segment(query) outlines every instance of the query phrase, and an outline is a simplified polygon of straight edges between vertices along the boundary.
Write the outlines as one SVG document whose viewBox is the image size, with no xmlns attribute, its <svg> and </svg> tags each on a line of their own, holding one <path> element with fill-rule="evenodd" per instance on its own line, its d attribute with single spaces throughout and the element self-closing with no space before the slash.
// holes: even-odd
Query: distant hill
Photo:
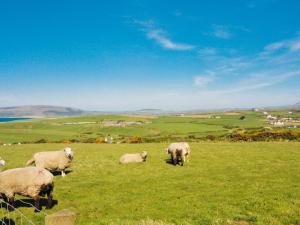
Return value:
<svg viewBox="0 0 300 225">
<path fill-rule="evenodd" d="M 300 108 L 300 101 L 295 104 L 293 106 L 297 108 Z"/>
<path fill-rule="evenodd" d="M 167 110 L 155 109 L 147 108 L 134 111 L 87 111 L 75 108 L 69 107 L 58 106 L 40 105 L 29 105 L 27 106 L 1 107 L 0 108 L 0 118 L 11 117 L 21 117 L 21 118 L 25 117 L 29 118 L 48 117 L 66 117 L 71 116 L 94 115 L 99 115 L 122 114 L 130 114 L 153 115 L 162 115 L 183 113 L 187 113 L 191 114 L 194 113 L 221 112 L 236 110 L 250 110 L 250 108 L 229 108 L 225 109 L 195 110 L 165 111 Z M 283 109 L 300 110 L 300 102 L 295 103 L 297 104 L 292 105 L 268 107 L 260 108 L 263 109 Z"/>
<path fill-rule="evenodd" d="M 133 113 L 142 114 L 161 114 L 165 112 L 159 109 L 141 109 L 136 111 Z M 133 112 L 128 112 L 131 113 Z"/>
<path fill-rule="evenodd" d="M 33 106 L 26 106 L 6 107 L 0 107 L 0 117 L 50 117 L 69 116 L 78 116 L 88 114 L 92 113 L 91 112 L 69 107 L 54 106 L 40 105 L 37 105 Z"/>
</svg>

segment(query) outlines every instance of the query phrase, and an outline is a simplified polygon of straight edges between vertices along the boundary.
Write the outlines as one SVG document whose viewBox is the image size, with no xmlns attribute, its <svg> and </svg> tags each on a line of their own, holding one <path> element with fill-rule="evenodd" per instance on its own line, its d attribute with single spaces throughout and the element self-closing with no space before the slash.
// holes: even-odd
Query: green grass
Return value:
<svg viewBox="0 0 300 225">
<path fill-rule="evenodd" d="M 181 137 L 184 139 L 191 135 L 198 137 L 204 137 L 208 135 L 222 135 L 228 133 L 233 129 L 239 128 L 246 129 L 257 129 L 268 125 L 261 113 L 249 112 L 242 112 L 246 116 L 246 120 L 240 120 L 240 115 L 227 115 L 220 113 L 221 119 L 195 118 L 190 118 L 171 116 L 161 116 L 156 118 L 142 117 L 136 117 L 117 115 L 88 116 L 51 119 L 35 119 L 31 121 L 22 121 L 6 123 L 0 123 L 0 143 L 25 142 L 34 142 L 41 139 L 45 139 L 50 142 L 70 140 L 75 139 L 80 141 L 91 138 L 103 137 L 109 134 L 113 136 L 116 140 L 118 139 L 123 140 L 131 136 L 137 136 L 149 138 L 158 137 L 166 139 L 171 136 Z M 142 121 L 149 122 L 143 125 L 123 127 L 103 127 L 100 123 L 106 120 Z M 96 122 L 95 124 L 65 125 L 68 122 Z"/>
<path fill-rule="evenodd" d="M 168 144 L 122 144 L 118 145 L 76 144 L 71 145 L 75 150 L 75 156 L 72 166 L 72 172 L 64 178 L 56 175 L 54 197 L 59 203 L 50 211 L 43 210 L 48 214 L 67 208 L 77 212 L 77 225 L 108 224 L 204 224 L 256 224 L 261 225 L 300 224 L 300 142 L 248 143 L 197 143 L 191 144 L 192 153 L 190 163 L 184 167 L 170 165 L 164 161 L 168 158 L 163 150 Z M 36 144 L 5 147 L 0 147 L 0 156 L 6 160 L 7 164 L 6 168 L 22 167 L 34 152 L 45 150 L 55 150 L 65 147 L 60 144 Z M 148 151 L 149 157 L 146 163 L 127 165 L 118 165 L 118 159 L 124 152 L 138 152 L 144 150 Z M 18 208 L 24 213 L 39 224 L 43 221 L 43 214 L 34 214 L 32 208 Z M 0 213 L 4 213 L 3 208 Z"/>
</svg>

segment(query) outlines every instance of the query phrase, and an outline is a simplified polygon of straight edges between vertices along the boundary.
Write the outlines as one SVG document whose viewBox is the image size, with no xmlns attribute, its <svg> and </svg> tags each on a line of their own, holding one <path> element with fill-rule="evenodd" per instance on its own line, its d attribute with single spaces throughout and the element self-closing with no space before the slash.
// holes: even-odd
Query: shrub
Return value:
<svg viewBox="0 0 300 225">
<path fill-rule="evenodd" d="M 132 136 L 128 138 L 128 143 L 142 143 L 142 138 L 139 136 Z"/>
<path fill-rule="evenodd" d="M 47 140 L 42 138 L 43 139 L 40 139 L 34 142 L 37 143 L 47 143 Z"/>
<path fill-rule="evenodd" d="M 95 139 L 95 143 L 100 144 L 105 143 L 105 139 L 101 137 L 99 137 Z"/>
<path fill-rule="evenodd" d="M 77 139 L 70 139 L 69 142 L 72 143 L 76 143 L 81 142 Z"/>
<path fill-rule="evenodd" d="M 287 140 L 300 140 L 300 132 L 294 131 L 279 130 L 271 131 L 265 131 L 261 130 L 263 131 L 256 131 L 240 133 L 233 133 L 228 136 L 230 140 L 235 141 L 263 141 L 280 140 L 278 141 Z"/>
<path fill-rule="evenodd" d="M 216 136 L 212 135 L 208 135 L 207 134 L 206 139 L 212 141 L 216 140 Z"/>
<path fill-rule="evenodd" d="M 95 143 L 95 140 L 97 139 L 93 138 L 89 138 L 85 139 L 81 142 L 86 143 Z"/>
</svg>

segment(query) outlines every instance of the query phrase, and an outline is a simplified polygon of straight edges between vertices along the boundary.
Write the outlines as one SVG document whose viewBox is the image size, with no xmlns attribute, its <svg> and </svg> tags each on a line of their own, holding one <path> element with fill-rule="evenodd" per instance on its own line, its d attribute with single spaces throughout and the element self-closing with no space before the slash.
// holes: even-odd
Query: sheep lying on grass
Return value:
<svg viewBox="0 0 300 225">
<path fill-rule="evenodd" d="M 39 152 L 34 154 L 33 158 L 28 161 L 26 165 L 28 166 L 31 165 L 35 164 L 36 167 L 39 167 L 44 168 L 50 171 L 54 171 L 58 170 L 61 171 L 61 174 L 63 177 L 66 176 L 65 171 L 65 169 L 69 167 L 71 162 L 73 158 L 73 152 L 71 148 L 67 147 L 63 150 L 59 151 L 57 151 Z"/>
<path fill-rule="evenodd" d="M 119 161 L 121 164 L 134 163 L 142 162 L 146 161 L 147 156 L 147 152 L 145 151 L 144 151 L 141 153 L 125 154 L 121 156 Z"/>
<path fill-rule="evenodd" d="M 53 175 L 48 171 L 46 169 L 34 167 L 27 167 L 23 168 L 10 169 L 0 173 L 0 196 L 7 202 L 14 207 L 14 198 L 15 194 L 18 194 L 24 196 L 33 198 L 35 201 L 35 212 L 41 211 L 40 202 L 40 198 L 47 194 L 48 200 L 47 208 L 51 208 L 52 204 L 52 193 L 54 186 L 53 179 Z M 13 210 L 13 207 L 9 207 L 10 210 Z"/>
<path fill-rule="evenodd" d="M 0 167 L 5 166 L 5 162 L 0 156 Z"/>
<path fill-rule="evenodd" d="M 181 162 L 182 167 L 184 163 L 187 162 L 188 162 L 188 158 L 190 154 L 190 147 L 188 143 L 186 142 L 180 142 L 176 143 L 171 143 L 166 150 L 169 155 L 170 153 L 172 162 L 175 166 L 178 162 L 178 161 L 182 161 Z"/>
</svg>

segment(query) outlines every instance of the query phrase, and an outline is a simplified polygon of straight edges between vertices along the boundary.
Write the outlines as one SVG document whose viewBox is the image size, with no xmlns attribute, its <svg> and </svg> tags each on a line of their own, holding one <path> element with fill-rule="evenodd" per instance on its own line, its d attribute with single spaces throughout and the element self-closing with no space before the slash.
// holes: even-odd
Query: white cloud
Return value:
<svg viewBox="0 0 300 225">
<path fill-rule="evenodd" d="M 155 22 L 152 20 L 133 20 L 133 23 L 141 26 L 141 27 L 149 29 L 154 27 Z"/>
<path fill-rule="evenodd" d="M 284 43 L 282 42 L 275 42 L 277 43 L 273 43 L 268 45 L 264 48 L 266 52 L 267 51 L 270 52 L 275 51 L 279 49 L 284 47 Z"/>
<path fill-rule="evenodd" d="M 212 26 L 212 30 L 209 32 L 203 32 L 204 35 L 207 35 L 212 36 L 216 38 L 223 39 L 232 39 L 235 35 L 235 33 L 240 32 L 247 32 L 247 33 L 251 32 L 251 30 L 244 26 L 234 25 L 221 25 L 213 24 Z"/>
<path fill-rule="evenodd" d="M 275 52 L 279 50 L 287 50 L 291 52 L 295 52 L 300 50 L 300 37 L 296 37 L 298 38 L 284 40 L 277 42 L 272 43 L 266 46 L 265 46 L 263 54 L 270 54 Z"/>
<path fill-rule="evenodd" d="M 281 85 L 281 86 L 288 94 L 292 91 L 287 89 L 281 84 L 292 80 L 299 81 L 300 75 L 300 38 L 295 38 L 272 43 L 264 47 L 262 51 L 252 55 L 235 55 L 234 57 L 222 54 L 224 52 L 219 49 L 214 50 L 215 55 L 212 56 L 213 61 L 208 57 L 203 57 L 201 58 L 205 65 L 204 70 L 205 71 L 209 70 L 213 76 L 200 76 L 194 79 L 195 84 L 200 87 L 202 87 L 214 81 L 214 86 L 219 88 L 211 88 L 200 91 L 203 96 L 214 96 L 218 99 L 218 96 L 228 97 L 233 94 L 245 95 L 247 93 L 254 93 L 261 91 L 265 91 L 268 93 L 273 93 L 275 98 L 277 98 L 276 88 Z M 201 51 L 204 53 L 210 53 L 209 49 Z M 276 54 L 272 54 L 270 53 L 276 52 Z"/>
<path fill-rule="evenodd" d="M 293 51 L 299 51 L 300 49 L 300 39 L 297 40 L 290 45 L 290 50 Z"/>
<path fill-rule="evenodd" d="M 183 51 L 191 50 L 195 48 L 195 46 L 189 44 L 181 43 L 176 42 L 167 37 L 167 32 L 161 29 L 156 28 L 153 20 L 148 20 L 144 21 L 134 20 L 134 23 L 137 24 L 142 27 L 142 31 L 146 33 L 146 36 L 150 39 L 154 40 L 157 43 L 162 47 L 166 49 L 174 50 Z"/>
<path fill-rule="evenodd" d="M 208 85 L 209 83 L 213 82 L 215 78 L 215 74 L 213 72 L 209 71 L 206 73 L 207 74 L 201 75 L 194 77 L 194 82 L 196 86 L 200 87 L 204 87 Z"/>
<path fill-rule="evenodd" d="M 225 39 L 229 39 L 233 36 L 231 32 L 230 32 L 228 27 L 227 26 L 219 25 L 215 25 L 214 24 L 213 29 L 212 35 L 216 37 L 217 38 Z"/>
<path fill-rule="evenodd" d="M 164 31 L 156 29 L 152 29 L 154 30 L 149 30 L 147 33 L 147 37 L 154 40 L 161 46 L 164 48 L 174 50 L 184 51 L 185 50 L 190 50 L 194 48 L 194 46 L 187 44 L 177 43 L 173 41 L 166 37 L 166 35 Z"/>
<path fill-rule="evenodd" d="M 300 70 L 289 72 L 276 74 L 269 71 L 251 75 L 246 78 L 239 81 L 233 84 L 229 87 L 225 89 L 216 90 L 212 91 L 212 93 L 219 94 L 229 94 L 247 92 L 252 90 L 256 90 L 265 88 L 273 86 L 281 83 L 293 77 L 300 77 Z"/>
</svg>

